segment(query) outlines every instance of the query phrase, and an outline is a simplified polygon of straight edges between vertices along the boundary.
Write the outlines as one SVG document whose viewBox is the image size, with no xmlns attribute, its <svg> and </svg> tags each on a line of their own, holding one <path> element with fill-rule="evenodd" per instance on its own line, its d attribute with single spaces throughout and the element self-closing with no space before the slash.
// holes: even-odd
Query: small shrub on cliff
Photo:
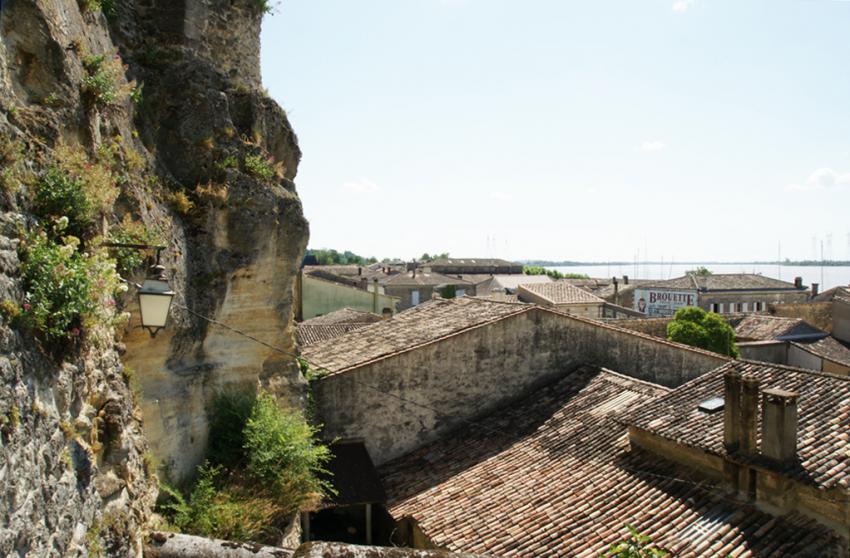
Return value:
<svg viewBox="0 0 850 558">
<path fill-rule="evenodd" d="M 329 449 L 315 441 L 315 431 L 298 412 L 282 410 L 270 395 L 238 390 L 229 390 L 219 394 L 213 402 L 210 424 L 210 461 L 199 468 L 196 482 L 185 495 L 167 485 L 163 486 L 158 509 L 174 527 L 184 532 L 233 540 L 279 543 L 282 524 L 295 512 L 316 503 L 323 494 L 331 491 L 329 484 L 318 477 L 330 455 Z"/>
<path fill-rule="evenodd" d="M 288 502 L 293 512 L 305 505 L 317 503 L 321 496 L 331 490 L 331 486 L 318 475 L 324 472 L 323 466 L 330 458 L 330 449 L 314 441 L 317 430 L 306 422 L 300 413 L 290 410 L 283 410 L 271 395 L 261 394 L 257 399 L 244 431 L 246 452 L 248 457 L 247 473 L 258 481 L 272 488 L 276 496 Z"/>
<path fill-rule="evenodd" d="M 37 183 L 33 203 L 33 212 L 38 216 L 45 219 L 58 219 L 65 217 L 69 222 L 69 232 L 77 237 L 81 237 L 86 229 L 93 223 L 95 211 L 86 195 L 83 180 L 75 179 L 56 167 L 50 167 Z"/>
<path fill-rule="evenodd" d="M 189 198 L 184 191 L 178 191 L 170 194 L 169 200 L 176 211 L 184 216 L 189 215 L 194 208 L 194 203 Z"/>
<path fill-rule="evenodd" d="M 21 267 L 25 296 L 21 313 L 17 317 L 16 322 L 27 329 L 40 334 L 49 342 L 79 336 L 83 317 L 93 311 L 92 286 L 85 257 L 76 250 L 76 238 L 69 238 L 62 244 L 52 241 L 43 231 L 26 240 L 22 245 L 24 258 Z"/>
<path fill-rule="evenodd" d="M 275 169 L 269 160 L 259 155 L 247 155 L 244 159 L 244 166 L 247 173 L 253 176 L 264 180 L 268 180 L 274 177 L 276 173 Z"/>
<path fill-rule="evenodd" d="M 100 55 L 87 55 L 83 57 L 83 66 L 86 73 L 81 82 L 82 91 L 92 105 L 101 109 L 118 104 L 135 90 L 135 82 L 124 83 L 125 68 L 119 56 L 115 54 L 110 57 L 102 54 Z"/>
<path fill-rule="evenodd" d="M 194 193 L 196 198 L 200 201 L 204 202 L 216 207 L 221 207 L 226 204 L 228 197 L 228 189 L 226 184 L 210 181 L 206 184 L 198 184 L 195 189 Z"/>
</svg>

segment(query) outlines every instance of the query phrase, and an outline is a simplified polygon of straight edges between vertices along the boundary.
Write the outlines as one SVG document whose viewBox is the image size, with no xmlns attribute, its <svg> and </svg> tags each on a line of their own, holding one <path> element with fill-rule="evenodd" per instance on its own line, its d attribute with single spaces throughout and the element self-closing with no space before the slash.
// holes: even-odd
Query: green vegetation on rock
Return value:
<svg viewBox="0 0 850 558">
<path fill-rule="evenodd" d="M 174 528 L 187 533 L 233 540 L 272 543 L 278 541 L 284 524 L 296 511 L 315 508 L 323 496 L 332 492 L 331 485 L 320 476 L 326 473 L 323 467 L 330 457 L 329 449 L 316 441 L 316 429 L 308 424 L 300 412 L 282 409 L 271 395 L 263 393 L 256 396 L 248 391 L 231 390 L 220 393 L 214 400 L 211 412 L 209 460 L 199 467 L 196 482 L 183 492 L 164 484 L 158 508 Z"/>
</svg>

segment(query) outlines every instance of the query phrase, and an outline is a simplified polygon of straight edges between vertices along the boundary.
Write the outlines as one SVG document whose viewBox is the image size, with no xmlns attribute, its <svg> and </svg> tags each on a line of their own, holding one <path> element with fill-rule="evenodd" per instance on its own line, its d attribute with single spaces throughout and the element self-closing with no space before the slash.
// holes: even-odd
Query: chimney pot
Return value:
<svg viewBox="0 0 850 558">
<path fill-rule="evenodd" d="M 794 278 L 794 286 L 799 289 L 802 288 L 802 277 L 798 277 L 800 276 Z"/>
<path fill-rule="evenodd" d="M 772 388 L 763 390 L 762 423 L 762 455 L 781 462 L 789 461 L 796 456 L 797 444 L 797 430 L 798 418 L 797 407 L 798 393 Z"/>
<path fill-rule="evenodd" d="M 624 275 L 623 277 L 623 281 L 624 285 L 628 285 L 629 283 L 629 279 L 628 275 Z"/>
<path fill-rule="evenodd" d="M 743 375 L 741 379 L 740 408 L 740 421 L 738 429 L 738 449 L 745 454 L 753 454 L 757 452 L 756 432 L 757 426 L 757 419 L 759 396 L 759 380 L 755 377 L 751 375 Z"/>
<path fill-rule="evenodd" d="M 741 378 L 740 373 L 734 370 L 729 370 L 724 376 L 724 444 L 728 452 L 732 452 L 737 450 L 739 437 L 738 435 L 740 408 Z"/>
<path fill-rule="evenodd" d="M 812 293 L 812 297 L 818 296 L 819 292 L 819 284 L 817 283 L 812 283 L 811 287 Z"/>
</svg>

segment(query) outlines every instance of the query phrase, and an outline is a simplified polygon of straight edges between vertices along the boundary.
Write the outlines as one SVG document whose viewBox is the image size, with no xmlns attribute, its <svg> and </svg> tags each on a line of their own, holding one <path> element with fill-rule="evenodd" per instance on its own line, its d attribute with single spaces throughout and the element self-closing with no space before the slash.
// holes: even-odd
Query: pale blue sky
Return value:
<svg viewBox="0 0 850 558">
<path fill-rule="evenodd" d="M 832 0 L 514 0 L 285 0 L 263 24 L 262 77 L 272 96 L 287 110 L 304 153 L 296 182 L 311 226 L 310 246 L 349 249 L 363 255 L 413 257 L 425 251 L 449 251 L 452 255 L 584 260 L 631 260 L 637 251 L 655 260 L 775 259 L 779 240 L 785 257 L 810 258 L 822 239 L 829 257 L 850 258 L 850 1 Z"/>
</svg>

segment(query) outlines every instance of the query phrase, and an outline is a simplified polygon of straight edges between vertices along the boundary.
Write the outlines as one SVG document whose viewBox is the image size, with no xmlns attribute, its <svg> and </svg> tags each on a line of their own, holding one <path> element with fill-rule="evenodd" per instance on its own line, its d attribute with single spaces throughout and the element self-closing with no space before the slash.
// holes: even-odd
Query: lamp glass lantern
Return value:
<svg viewBox="0 0 850 558">
<path fill-rule="evenodd" d="M 151 266 L 151 272 L 138 291 L 141 322 L 142 327 L 148 330 L 152 337 L 155 337 L 158 331 L 165 327 L 174 293 L 168 283 L 164 271 L 164 267 L 160 265 Z"/>
</svg>

